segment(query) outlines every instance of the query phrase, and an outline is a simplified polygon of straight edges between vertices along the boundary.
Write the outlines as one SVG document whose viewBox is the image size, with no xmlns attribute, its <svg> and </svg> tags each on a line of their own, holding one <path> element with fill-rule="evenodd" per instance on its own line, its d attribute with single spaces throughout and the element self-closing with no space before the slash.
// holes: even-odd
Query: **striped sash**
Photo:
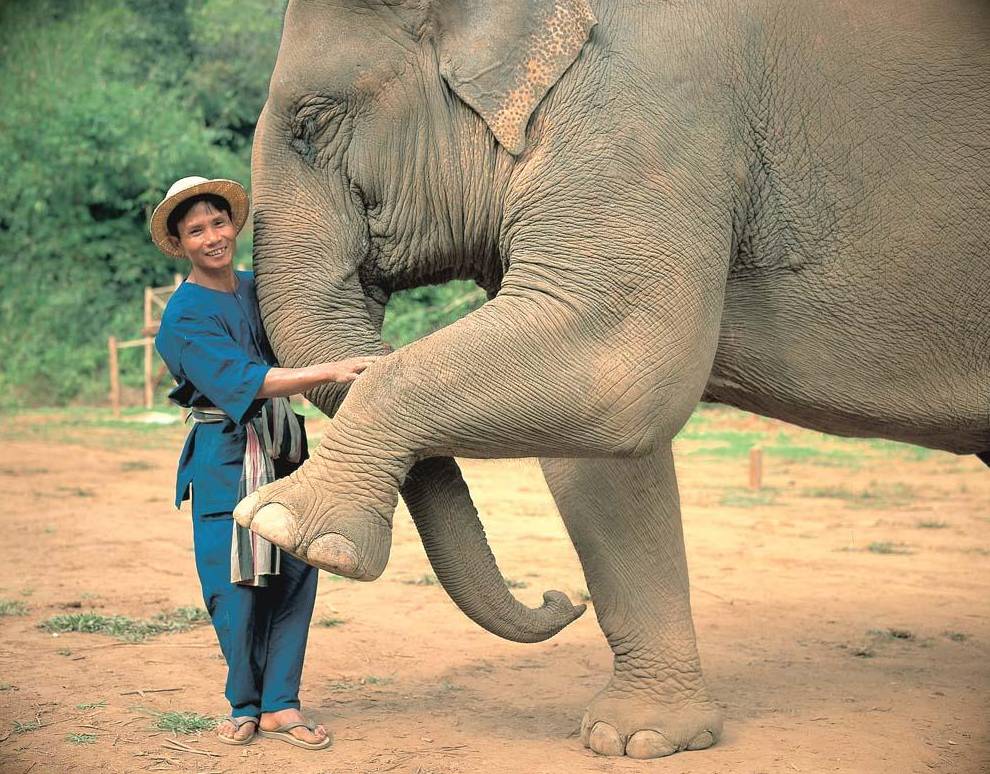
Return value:
<svg viewBox="0 0 990 774">
<path fill-rule="evenodd" d="M 278 397 L 265 400 L 260 413 L 246 424 L 246 444 L 238 495 L 240 500 L 262 486 L 275 480 L 274 460 L 282 458 L 297 464 L 302 456 L 302 434 L 299 422 L 287 398 Z M 234 522 L 231 546 L 231 582 L 242 585 L 260 587 L 268 585 L 268 576 L 279 575 L 282 551 L 266 539 Z M 194 408 L 190 415 L 194 422 L 221 422 L 230 420 L 221 410 L 214 408 Z"/>
</svg>

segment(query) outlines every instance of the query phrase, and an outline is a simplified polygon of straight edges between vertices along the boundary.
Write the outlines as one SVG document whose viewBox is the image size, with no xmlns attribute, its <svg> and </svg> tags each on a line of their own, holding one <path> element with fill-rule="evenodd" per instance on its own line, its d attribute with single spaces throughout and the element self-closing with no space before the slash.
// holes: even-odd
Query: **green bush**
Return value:
<svg viewBox="0 0 990 774">
<path fill-rule="evenodd" d="M 255 0 L 10 0 L 0 3 L 0 246 L 0 390 L 6 406 L 104 402 L 108 390 L 106 340 L 110 334 L 125 339 L 140 335 L 144 286 L 168 284 L 185 263 L 161 256 L 148 239 L 147 223 L 153 208 L 172 181 L 191 174 L 230 177 L 249 184 L 251 141 L 277 52 L 285 1 Z M 433 331 L 479 305 L 485 296 L 473 284 L 461 282 L 397 293 L 386 319 L 385 339 L 398 346 Z M 139 349 L 122 352 L 122 382 L 137 387 L 141 377 Z M 251 254 L 250 228 L 242 236 L 238 252 L 245 261 Z"/>
</svg>

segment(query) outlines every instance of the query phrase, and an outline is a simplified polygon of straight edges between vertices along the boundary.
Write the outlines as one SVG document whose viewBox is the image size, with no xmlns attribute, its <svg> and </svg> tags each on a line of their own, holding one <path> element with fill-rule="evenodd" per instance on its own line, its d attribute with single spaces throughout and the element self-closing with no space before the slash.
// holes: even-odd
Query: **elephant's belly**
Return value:
<svg viewBox="0 0 990 774">
<path fill-rule="evenodd" d="M 948 311 L 920 303 L 909 307 L 885 305 L 884 289 L 877 287 L 868 292 L 830 295 L 804 277 L 794 276 L 790 279 L 760 277 L 730 281 L 721 327 L 719 347 L 704 397 L 821 431 L 841 435 L 887 438 L 960 453 L 976 453 L 990 448 L 990 308 Z"/>
</svg>

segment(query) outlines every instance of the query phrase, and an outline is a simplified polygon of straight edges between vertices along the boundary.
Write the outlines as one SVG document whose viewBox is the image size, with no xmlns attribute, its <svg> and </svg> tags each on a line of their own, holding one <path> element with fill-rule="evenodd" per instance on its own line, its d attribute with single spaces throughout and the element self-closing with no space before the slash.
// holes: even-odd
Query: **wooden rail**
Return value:
<svg viewBox="0 0 990 774">
<path fill-rule="evenodd" d="M 172 293 L 178 288 L 182 281 L 181 274 L 175 274 L 172 285 L 157 287 L 146 287 L 144 291 L 143 325 L 140 338 L 118 341 L 115 336 L 108 337 L 108 359 L 110 387 L 110 402 L 114 417 L 120 417 L 121 399 L 119 372 L 119 350 L 140 346 L 144 348 L 144 405 L 148 410 L 153 407 L 155 389 L 168 371 L 163 363 L 155 373 L 154 366 L 154 337 L 157 333 L 160 325 L 161 315 Z"/>
</svg>

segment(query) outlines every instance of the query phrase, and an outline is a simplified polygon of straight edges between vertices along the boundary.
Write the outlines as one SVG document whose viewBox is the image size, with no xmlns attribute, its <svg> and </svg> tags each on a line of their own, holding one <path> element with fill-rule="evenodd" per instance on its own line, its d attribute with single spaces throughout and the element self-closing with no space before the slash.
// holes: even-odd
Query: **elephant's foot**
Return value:
<svg viewBox="0 0 990 774">
<path fill-rule="evenodd" d="M 650 699 L 650 695 L 638 690 L 625 690 L 614 680 L 591 702 L 582 721 L 581 736 L 585 746 L 600 754 L 610 756 L 626 756 L 639 759 L 664 757 L 683 750 L 699 750 L 712 746 L 719 738 L 722 728 L 722 714 L 717 705 L 705 696 L 678 701 L 662 702 Z"/>
<path fill-rule="evenodd" d="M 388 562 L 391 542 L 391 525 L 375 506 L 362 508 L 361 498 L 350 495 L 321 497 L 298 471 L 291 476 L 265 486 L 248 496 L 238 504 L 233 515 L 238 524 L 248 528 L 284 550 L 321 569 L 358 580 L 370 581 L 380 576 Z"/>
</svg>

